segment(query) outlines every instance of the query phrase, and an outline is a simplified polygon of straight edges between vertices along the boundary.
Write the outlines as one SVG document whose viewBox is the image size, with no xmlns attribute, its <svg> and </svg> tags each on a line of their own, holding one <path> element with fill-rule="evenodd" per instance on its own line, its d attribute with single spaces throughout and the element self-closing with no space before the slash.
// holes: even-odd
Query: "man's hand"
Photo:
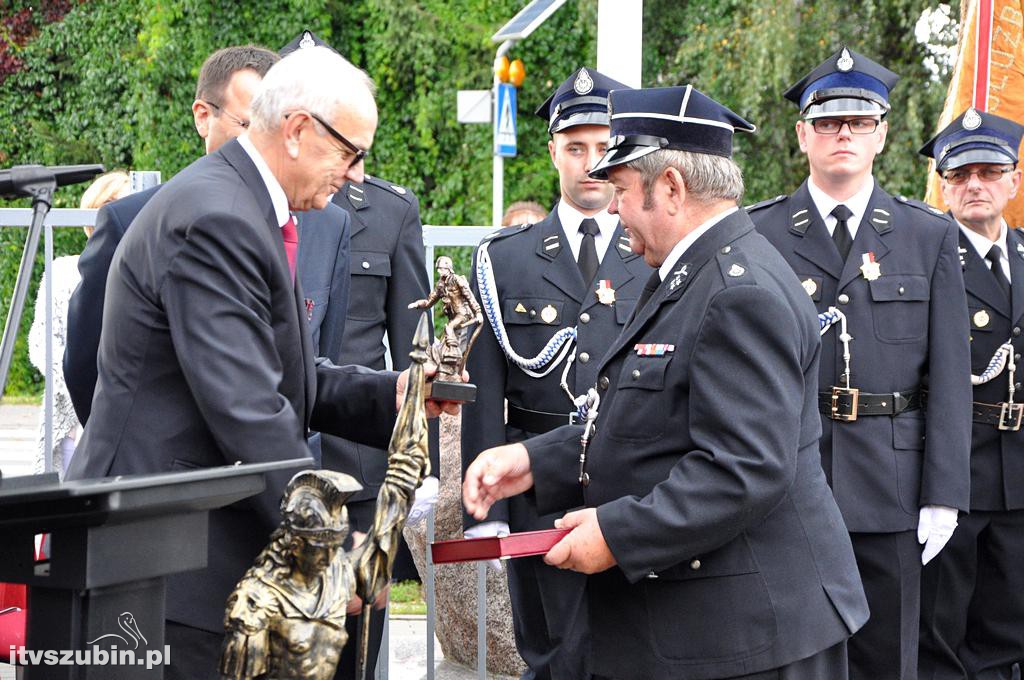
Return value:
<svg viewBox="0 0 1024 680">
<path fill-rule="evenodd" d="M 510 534 L 508 523 L 500 521 L 494 521 L 490 522 L 484 522 L 464 530 L 464 537 L 468 539 L 474 538 L 495 537 L 500 537 L 507 536 Z M 498 559 L 486 560 L 488 567 L 499 573 L 503 571 L 502 561 Z"/>
<path fill-rule="evenodd" d="M 428 303 L 426 299 L 420 299 L 408 304 L 407 308 L 409 309 L 424 308 L 428 306 Z"/>
<path fill-rule="evenodd" d="M 425 402 L 426 413 L 428 418 L 437 418 L 442 412 L 451 415 L 460 415 L 461 403 L 446 401 L 438 401 L 428 398 Z M 409 369 L 405 369 L 399 374 L 396 386 L 396 412 L 400 410 L 407 390 L 408 383 Z M 424 365 L 425 380 L 429 381 L 437 374 L 437 366 L 429 361 Z M 462 382 L 469 382 L 469 376 L 467 371 L 462 372 Z"/>
<path fill-rule="evenodd" d="M 524 492 L 534 486 L 527 449 L 520 442 L 491 448 L 479 454 L 465 472 L 463 487 L 463 501 L 468 512 L 478 520 L 485 520 L 490 508 L 496 501 Z"/>
<path fill-rule="evenodd" d="M 555 527 L 572 529 L 572 531 L 560 541 L 545 555 L 544 560 L 547 564 L 563 569 L 569 569 L 586 574 L 592 574 L 604 571 L 617 564 L 616 560 L 608 547 L 599 524 L 595 507 L 568 513 L 562 518 L 555 521 Z"/>
<path fill-rule="evenodd" d="M 922 564 L 926 564 L 939 553 L 951 537 L 958 524 L 957 519 L 958 513 L 957 509 L 939 505 L 927 505 L 920 508 L 918 532 L 918 543 L 925 545 L 921 556 Z"/>
</svg>

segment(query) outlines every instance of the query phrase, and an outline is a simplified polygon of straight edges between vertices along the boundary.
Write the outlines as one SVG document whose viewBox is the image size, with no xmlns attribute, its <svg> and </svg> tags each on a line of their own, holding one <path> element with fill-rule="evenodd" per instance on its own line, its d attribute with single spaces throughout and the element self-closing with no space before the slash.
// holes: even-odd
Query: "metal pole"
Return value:
<svg viewBox="0 0 1024 680">
<path fill-rule="evenodd" d="M 478 679 L 486 680 L 486 662 L 487 658 L 486 635 L 486 623 L 487 603 L 486 580 L 488 566 L 485 561 L 479 561 L 477 565 L 477 594 L 478 598 L 477 641 L 478 663 Z"/>
<path fill-rule="evenodd" d="M 44 472 L 53 472 L 53 391 L 54 387 L 53 370 L 53 232 L 52 225 L 44 224 L 44 297 L 45 301 L 44 350 L 44 364 L 45 368 L 44 391 Z"/>
<path fill-rule="evenodd" d="M 434 644 L 436 607 L 435 584 L 435 566 L 432 560 L 432 554 L 429 546 L 433 543 L 435 534 L 435 510 L 432 506 L 427 515 L 426 539 L 427 545 L 425 558 L 426 566 L 427 624 L 426 628 L 427 646 L 427 680 L 433 680 L 435 676 Z"/>
<path fill-rule="evenodd" d="M 496 227 L 500 227 L 504 209 L 503 182 L 504 158 L 492 148 L 493 160 L 492 203 L 492 224 Z M 495 72 L 493 80 L 492 96 L 493 126 L 497 126 L 500 115 L 498 108 L 498 87 L 501 82 Z M 498 48 L 495 55 L 495 62 L 509 52 L 515 41 L 506 39 Z M 492 132 L 492 146 L 493 148 L 493 130 Z"/>
</svg>

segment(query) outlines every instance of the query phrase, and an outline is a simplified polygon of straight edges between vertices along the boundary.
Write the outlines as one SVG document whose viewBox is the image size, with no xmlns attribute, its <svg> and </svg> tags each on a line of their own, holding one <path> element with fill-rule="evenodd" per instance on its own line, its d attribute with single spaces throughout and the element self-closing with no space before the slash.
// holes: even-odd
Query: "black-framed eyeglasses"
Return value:
<svg viewBox="0 0 1024 680">
<path fill-rule="evenodd" d="M 349 140 L 320 116 L 310 111 L 305 112 L 324 127 L 330 135 L 340 142 L 354 154 L 354 158 L 350 161 L 350 166 L 355 166 L 366 158 L 369 154 L 369 150 L 363 149 L 358 146 Z M 285 114 L 285 119 L 291 114 Z"/>
<path fill-rule="evenodd" d="M 972 175 L 977 175 L 982 182 L 994 182 L 1000 180 L 1004 175 L 1014 171 L 1014 167 L 988 165 L 974 170 L 969 170 L 965 168 L 959 168 L 946 171 L 942 176 L 945 181 L 952 185 L 962 185 L 967 183 Z"/>
<path fill-rule="evenodd" d="M 839 134 L 844 125 L 848 128 L 851 134 L 858 135 L 865 135 L 875 132 L 880 122 L 878 119 L 869 117 L 852 118 L 850 119 L 828 118 L 814 118 L 810 122 L 815 132 L 824 135 L 835 135 Z"/>
<path fill-rule="evenodd" d="M 242 119 L 229 112 L 222 107 L 208 100 L 201 100 L 217 111 L 218 115 L 223 114 L 231 120 L 235 124 L 243 129 L 247 130 L 250 126 L 250 122 Z"/>
</svg>

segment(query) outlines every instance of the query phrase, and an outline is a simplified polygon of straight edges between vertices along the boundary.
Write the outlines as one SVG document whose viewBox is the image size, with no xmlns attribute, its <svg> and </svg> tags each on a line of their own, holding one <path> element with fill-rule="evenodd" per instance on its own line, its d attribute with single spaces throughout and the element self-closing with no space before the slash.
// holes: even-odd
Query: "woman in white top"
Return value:
<svg viewBox="0 0 1024 680">
<path fill-rule="evenodd" d="M 55 258 L 52 263 L 52 351 L 53 429 L 53 469 L 62 477 L 70 461 L 82 426 L 77 419 L 64 380 L 62 366 L 67 334 L 67 315 L 69 299 L 81 279 L 78 270 L 78 254 Z M 129 187 L 129 176 L 121 170 L 102 175 L 93 182 L 83 195 L 80 204 L 80 208 L 98 208 L 127 194 Z M 36 369 L 45 374 L 47 368 L 45 360 L 45 320 L 46 316 L 45 281 L 50 272 L 45 272 L 38 289 L 33 322 L 29 335 L 29 359 Z M 45 409 L 40 418 L 39 441 L 34 470 L 37 474 L 45 471 Z M 84 227 L 87 237 L 91 236 L 93 227 Z"/>
</svg>

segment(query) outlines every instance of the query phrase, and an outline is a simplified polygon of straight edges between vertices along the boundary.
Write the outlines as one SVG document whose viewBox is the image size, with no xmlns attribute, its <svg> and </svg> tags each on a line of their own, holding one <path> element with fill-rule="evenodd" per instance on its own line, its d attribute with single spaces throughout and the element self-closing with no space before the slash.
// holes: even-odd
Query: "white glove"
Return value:
<svg viewBox="0 0 1024 680">
<path fill-rule="evenodd" d="M 492 521 L 475 525 L 469 528 L 464 531 L 464 538 L 470 538 L 499 537 L 508 536 L 510 532 L 507 522 L 499 521 Z M 489 567 L 497 572 L 502 572 L 503 568 L 501 560 L 496 559 L 486 560 Z"/>
<path fill-rule="evenodd" d="M 919 543 L 924 545 L 921 557 L 922 565 L 926 564 L 937 555 L 949 540 L 957 526 L 958 509 L 939 505 L 927 505 L 920 508 L 917 536 Z"/>
<path fill-rule="evenodd" d="M 424 521 L 428 513 L 436 505 L 438 494 L 439 482 L 437 478 L 432 476 L 428 476 L 423 479 L 421 486 L 416 489 L 412 508 L 411 508 L 406 522 L 407 526 L 414 526 Z"/>
</svg>

